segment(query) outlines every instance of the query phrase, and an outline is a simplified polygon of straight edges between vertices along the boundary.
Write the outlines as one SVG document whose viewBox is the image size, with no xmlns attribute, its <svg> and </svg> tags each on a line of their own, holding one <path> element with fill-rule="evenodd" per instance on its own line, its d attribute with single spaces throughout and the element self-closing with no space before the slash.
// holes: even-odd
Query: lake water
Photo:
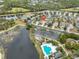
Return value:
<svg viewBox="0 0 79 59">
<path fill-rule="evenodd" d="M 7 59 L 39 59 L 38 53 L 37 52 L 30 39 L 29 38 L 29 33 L 25 28 L 21 28 L 20 33 L 17 37 L 15 37 L 13 42 L 12 42 L 8 48 L 7 54 L 5 55 L 7 55 Z"/>
</svg>

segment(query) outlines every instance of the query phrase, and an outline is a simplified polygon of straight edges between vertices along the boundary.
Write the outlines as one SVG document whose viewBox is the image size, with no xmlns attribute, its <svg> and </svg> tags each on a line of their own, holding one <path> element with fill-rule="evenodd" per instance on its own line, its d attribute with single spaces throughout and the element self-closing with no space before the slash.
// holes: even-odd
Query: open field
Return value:
<svg viewBox="0 0 79 59">
<path fill-rule="evenodd" d="M 20 12 L 27 12 L 31 10 L 28 9 L 20 8 L 14 7 L 16 8 L 11 8 L 13 9 L 6 12 L 11 12 L 15 13 Z"/>
</svg>

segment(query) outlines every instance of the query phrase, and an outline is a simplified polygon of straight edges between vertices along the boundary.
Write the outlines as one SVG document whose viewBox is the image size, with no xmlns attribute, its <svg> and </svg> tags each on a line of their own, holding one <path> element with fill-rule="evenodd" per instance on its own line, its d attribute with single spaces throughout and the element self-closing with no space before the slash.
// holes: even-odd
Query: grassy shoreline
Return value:
<svg viewBox="0 0 79 59">
<path fill-rule="evenodd" d="M 44 59 L 44 56 L 40 46 L 42 45 L 38 42 L 40 41 L 35 40 L 34 34 L 33 36 L 31 32 L 30 31 L 29 37 L 30 35 L 30 39 L 34 45 L 38 53 L 39 57 L 39 59 Z"/>
</svg>

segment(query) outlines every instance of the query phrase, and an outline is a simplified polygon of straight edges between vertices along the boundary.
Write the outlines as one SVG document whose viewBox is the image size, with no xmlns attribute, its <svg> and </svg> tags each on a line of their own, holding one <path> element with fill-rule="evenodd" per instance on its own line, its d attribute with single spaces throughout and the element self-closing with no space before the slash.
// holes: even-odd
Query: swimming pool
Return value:
<svg viewBox="0 0 79 59">
<path fill-rule="evenodd" d="M 56 48 L 58 47 L 52 45 L 51 43 L 44 43 L 46 44 L 42 44 L 41 47 L 44 54 L 44 56 L 48 56 L 52 54 L 50 53 L 55 53 L 56 52 Z"/>
<path fill-rule="evenodd" d="M 50 44 L 46 43 L 48 44 L 42 44 L 41 47 L 43 52 L 45 56 L 47 56 L 51 55 L 52 49 L 52 44 L 48 43 Z"/>
<path fill-rule="evenodd" d="M 46 55 L 50 55 L 51 53 L 51 48 L 47 46 L 43 46 L 44 50 L 46 54 Z"/>
</svg>

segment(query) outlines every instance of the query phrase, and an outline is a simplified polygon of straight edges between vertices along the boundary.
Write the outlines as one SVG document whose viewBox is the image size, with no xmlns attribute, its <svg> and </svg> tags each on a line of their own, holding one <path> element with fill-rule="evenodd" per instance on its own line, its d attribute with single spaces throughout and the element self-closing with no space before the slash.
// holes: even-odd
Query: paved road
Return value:
<svg viewBox="0 0 79 59">
<path fill-rule="evenodd" d="M 16 37 L 14 39 L 13 43 L 9 46 L 7 54 L 7 59 L 39 59 L 38 56 L 38 55 L 35 48 L 32 44 L 32 43 L 29 38 L 28 33 L 29 35 L 28 30 L 27 32 L 25 28 L 23 28 L 22 30 L 21 28 L 21 33 Z"/>
</svg>

